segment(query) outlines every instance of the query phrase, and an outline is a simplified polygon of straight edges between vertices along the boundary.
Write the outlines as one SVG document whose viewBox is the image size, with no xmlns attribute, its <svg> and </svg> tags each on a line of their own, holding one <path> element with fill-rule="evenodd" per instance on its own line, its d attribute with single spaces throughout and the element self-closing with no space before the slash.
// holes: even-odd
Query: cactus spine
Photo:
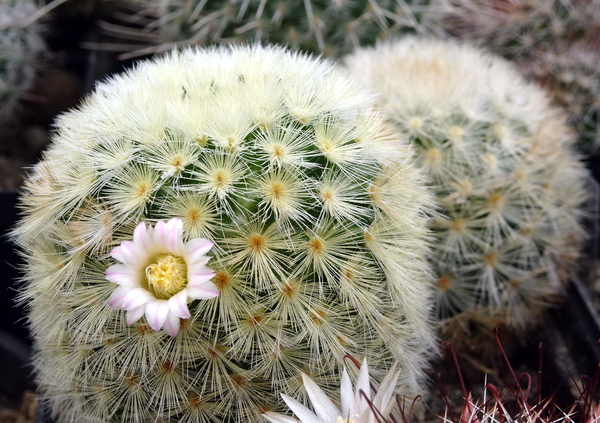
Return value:
<svg viewBox="0 0 600 423">
<path fill-rule="evenodd" d="M 398 138 L 375 110 L 370 97 L 330 64 L 278 48 L 234 47 L 176 52 L 157 60 L 140 63 L 135 69 L 99 85 L 80 108 L 60 116 L 53 144 L 28 181 L 23 198 L 24 215 L 14 233 L 27 261 L 23 298 L 30 306 L 29 320 L 37 351 L 35 361 L 40 387 L 55 416 L 66 422 L 218 421 L 231 422 L 259 421 L 261 413 L 282 408 L 279 392 L 298 398 L 304 396 L 300 372 L 306 372 L 326 390 L 334 390 L 346 353 L 384 369 L 398 358 L 403 369 L 400 383 L 418 391 L 433 339 L 429 323 L 430 297 L 426 259 L 427 215 L 432 201 L 424 188 L 424 175 L 415 167 L 412 149 Z M 131 237 L 140 221 L 152 225 L 174 218 L 182 219 L 184 240 L 200 237 L 214 241 L 210 263 L 219 297 L 189 303 L 191 319 L 183 319 L 176 337 L 152 330 L 143 318 L 128 326 L 123 312 L 106 304 L 116 286 L 105 279 L 105 270 L 116 263 L 108 253 Z"/>
<path fill-rule="evenodd" d="M 461 314 L 489 321 L 492 315 L 516 328 L 527 326 L 560 289 L 567 278 L 584 235 L 579 221 L 586 196 L 583 186 L 586 172 L 575 154 L 571 152 L 573 137 L 561 112 L 551 107 L 544 93 L 538 88 L 524 81 L 507 62 L 469 46 L 451 42 L 406 37 L 403 41 L 383 44 L 376 48 L 359 50 L 346 60 L 347 67 L 360 83 L 378 93 L 390 119 L 398 130 L 410 138 L 417 149 L 421 164 L 427 171 L 444 217 L 435 220 L 432 227 L 438 240 L 432 258 L 437 280 L 437 315 L 442 319 Z"/>
</svg>

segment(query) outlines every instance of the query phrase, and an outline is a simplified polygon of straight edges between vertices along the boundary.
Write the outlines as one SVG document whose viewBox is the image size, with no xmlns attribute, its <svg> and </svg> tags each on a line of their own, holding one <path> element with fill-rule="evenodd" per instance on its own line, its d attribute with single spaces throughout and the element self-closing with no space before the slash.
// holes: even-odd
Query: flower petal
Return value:
<svg viewBox="0 0 600 423">
<path fill-rule="evenodd" d="M 169 252 L 178 255 L 183 255 L 183 244 L 182 240 L 183 224 L 181 219 L 172 219 L 167 222 L 160 220 L 156 223 L 153 235 L 154 243 L 159 246 L 165 249 Z"/>
<path fill-rule="evenodd" d="M 116 284 L 123 286 L 134 287 L 139 287 L 139 282 L 138 273 L 135 269 L 130 266 L 120 264 L 110 266 L 105 273 L 105 278 L 109 281 Z"/>
<path fill-rule="evenodd" d="M 179 318 L 187 319 L 191 317 L 187 304 L 188 293 L 186 288 L 172 297 L 168 300 L 170 312 Z"/>
<path fill-rule="evenodd" d="M 182 239 L 183 237 L 183 221 L 179 218 L 174 218 L 169 220 L 166 224 L 167 236 L 166 240 L 166 244 L 171 252 L 178 255 L 182 255 L 182 251 L 183 243 Z"/>
<path fill-rule="evenodd" d="M 293 418 L 272 412 L 268 412 L 261 415 L 270 422 L 273 423 L 297 423 L 297 420 Z"/>
<path fill-rule="evenodd" d="M 206 282 L 196 285 L 190 285 L 186 288 L 188 296 L 193 299 L 210 299 L 219 296 L 219 291 L 214 283 L 210 282 Z"/>
<path fill-rule="evenodd" d="M 135 288 L 130 290 L 123 300 L 121 308 L 128 310 L 141 306 L 152 301 L 156 299 L 150 292 L 145 289 L 141 288 Z"/>
<path fill-rule="evenodd" d="M 398 367 L 398 361 L 396 361 L 382 381 L 373 400 L 373 403 L 376 409 L 380 410 L 384 414 L 389 411 L 387 408 L 392 401 L 391 400 L 396 388 L 396 384 L 400 375 L 401 370 L 396 370 Z"/>
<path fill-rule="evenodd" d="M 189 284 L 196 286 L 207 282 L 215 276 L 215 272 L 211 269 L 204 266 L 193 265 L 188 267 L 188 273 L 187 275 Z"/>
<path fill-rule="evenodd" d="M 323 423 L 312 411 L 299 402 L 292 398 L 282 393 L 281 396 L 288 406 L 296 416 L 302 423 Z M 330 421 L 335 422 L 337 418 L 337 415 L 335 419 Z"/>
<path fill-rule="evenodd" d="M 152 329 L 158 332 L 162 327 L 169 313 L 169 305 L 167 300 L 157 300 L 149 302 L 146 306 L 146 313 L 145 311 L 146 318 L 149 324 Z"/>
<path fill-rule="evenodd" d="M 110 251 L 110 254 L 113 258 L 122 263 L 124 263 L 124 259 L 121 246 L 119 245 L 120 246 L 116 247 Z"/>
<path fill-rule="evenodd" d="M 189 260 L 186 257 L 186 263 L 190 266 L 198 267 L 198 268 L 202 267 L 206 267 L 206 264 L 213 258 L 210 256 L 202 256 L 202 257 L 193 262 Z"/>
<path fill-rule="evenodd" d="M 341 415 L 343 418 L 347 418 L 352 415 L 357 415 L 355 414 L 359 411 L 354 409 L 354 394 L 352 384 L 347 371 L 345 367 L 342 374 L 340 390 L 341 408 Z"/>
<path fill-rule="evenodd" d="M 144 315 L 146 307 L 147 306 L 144 305 L 128 310 L 126 314 L 126 321 L 128 325 L 131 325 L 137 321 Z"/>
<path fill-rule="evenodd" d="M 122 309 L 122 303 L 127 294 L 131 291 L 131 287 L 122 286 L 118 286 L 112 293 L 108 299 L 108 303 L 110 307 L 117 309 Z"/>
<path fill-rule="evenodd" d="M 362 413 L 365 409 L 369 408 L 367 402 L 364 397 L 371 399 L 370 385 L 370 381 L 367 361 L 366 356 L 361 365 L 357 380 L 356 386 L 355 397 L 355 402 L 358 406 L 359 413 Z M 361 396 L 361 390 L 365 394 Z"/>
<path fill-rule="evenodd" d="M 163 325 L 163 329 L 170 335 L 174 337 L 177 336 L 178 332 L 180 328 L 180 318 L 171 312 L 169 312 L 165 321 Z"/>
<path fill-rule="evenodd" d="M 133 242 L 129 241 L 122 241 L 120 246 L 113 249 L 110 253 L 111 256 L 122 263 L 127 264 L 132 264 L 134 265 L 140 262 L 141 258 L 140 255 L 139 250 Z"/>
<path fill-rule="evenodd" d="M 152 233 L 153 237 L 153 243 L 159 245 L 163 246 L 167 244 L 167 236 L 168 238 L 167 230 L 167 226 L 165 222 L 159 219 L 156 224 Z"/>
<path fill-rule="evenodd" d="M 337 418 L 341 416 L 341 413 L 329 398 L 310 377 L 303 373 L 302 376 L 304 386 L 311 401 L 311 403 L 316 413 L 321 420 L 325 422 L 333 422 L 337 421 Z"/>
<path fill-rule="evenodd" d="M 146 227 L 145 222 L 140 222 L 136 227 L 133 234 L 133 241 L 135 245 L 141 248 L 148 249 L 152 244 L 152 229 Z"/>
<path fill-rule="evenodd" d="M 200 238 L 195 238 L 185 243 L 186 256 L 186 260 L 188 264 L 192 264 L 203 258 L 208 251 L 214 246 L 214 243 L 206 239 Z"/>
</svg>

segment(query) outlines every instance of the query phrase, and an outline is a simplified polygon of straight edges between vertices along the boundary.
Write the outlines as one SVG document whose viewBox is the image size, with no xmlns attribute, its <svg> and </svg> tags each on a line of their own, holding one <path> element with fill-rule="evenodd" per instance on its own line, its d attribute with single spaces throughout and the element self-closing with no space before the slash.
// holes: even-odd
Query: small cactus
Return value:
<svg viewBox="0 0 600 423">
<path fill-rule="evenodd" d="M 431 299 L 427 260 L 427 217 L 432 201 L 425 188 L 424 175 L 415 167 L 413 150 L 394 134 L 374 107 L 369 95 L 328 63 L 277 48 L 233 47 L 175 52 L 163 58 L 142 63 L 129 72 L 101 84 L 81 107 L 59 117 L 54 141 L 28 180 L 22 200 L 23 217 L 13 232 L 26 260 L 23 299 L 30 306 L 29 322 L 35 341 L 35 364 L 40 388 L 54 415 L 64 422 L 130 422 L 175 420 L 182 422 L 248 422 L 262 420 L 261 413 L 282 407 L 280 393 L 303 398 L 302 371 L 328 390 L 335 389 L 337 376 L 347 353 L 383 369 L 398 359 L 403 372 L 399 383 L 417 391 L 433 344 L 429 318 Z"/>
<path fill-rule="evenodd" d="M 360 83 L 378 93 L 382 104 L 396 129 L 410 138 L 417 150 L 420 163 L 427 171 L 443 216 L 434 220 L 432 228 L 437 238 L 432 260 L 437 279 L 437 297 L 436 306 L 438 318 L 494 319 L 496 325 L 503 321 L 516 329 L 530 325 L 561 288 L 569 276 L 584 234 L 579 222 L 583 214 L 582 205 L 587 196 L 583 186 L 587 173 L 571 149 L 574 138 L 561 112 L 551 106 L 544 92 L 524 80 L 508 62 L 467 45 L 410 37 L 400 41 L 358 51 L 346 59 L 347 67 Z"/>
<path fill-rule="evenodd" d="M 317 0 L 232 1 L 168 0 L 133 0 L 132 4 L 137 11 L 133 17 L 144 14 L 152 20 L 142 32 L 123 31 L 118 35 L 125 36 L 130 35 L 133 41 L 145 40 L 151 44 L 171 48 L 173 44 L 179 45 L 225 43 L 241 43 L 266 42 L 283 44 L 295 49 L 337 57 L 359 46 L 370 45 L 395 33 L 406 32 L 426 33 L 433 25 L 423 25 L 425 1 L 383 0 L 370 1 L 338 0 L 331 1 Z M 131 55 L 146 54 L 162 48 L 152 47 L 134 51 Z"/>
<path fill-rule="evenodd" d="M 13 114 L 20 98 L 32 85 L 36 70 L 35 63 L 40 53 L 44 50 L 45 46 L 40 34 L 40 29 L 36 21 L 31 19 L 37 13 L 38 9 L 36 2 L 32 0 L 0 0 L 0 121 L 5 120 Z"/>
</svg>

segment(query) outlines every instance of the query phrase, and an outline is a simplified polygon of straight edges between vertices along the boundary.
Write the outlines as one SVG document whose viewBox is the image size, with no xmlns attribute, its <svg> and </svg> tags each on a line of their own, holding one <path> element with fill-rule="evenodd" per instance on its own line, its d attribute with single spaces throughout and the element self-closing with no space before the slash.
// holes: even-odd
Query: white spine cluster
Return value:
<svg viewBox="0 0 600 423">
<path fill-rule="evenodd" d="M 427 261 L 427 215 L 432 203 L 411 147 L 403 143 L 374 108 L 373 99 L 332 65 L 278 48 L 242 47 L 184 51 L 139 64 L 136 68 L 99 85 L 80 108 L 59 117 L 54 142 L 27 182 L 22 202 L 24 215 L 14 233 L 27 261 L 23 298 L 30 306 L 29 320 L 37 351 L 35 361 L 39 385 L 52 410 L 64 422 L 131 422 L 175 420 L 182 422 L 259 422 L 261 413 L 281 407 L 280 393 L 303 398 L 301 371 L 309 375 L 327 391 L 335 389 L 346 353 L 384 369 L 398 358 L 402 371 L 399 383 L 417 391 L 433 342 L 430 321 L 431 300 Z M 218 297 L 188 303 L 190 319 L 184 303 L 175 301 L 174 308 L 159 305 L 187 284 L 184 273 L 195 262 L 189 256 L 197 237 L 215 243 L 209 255 Z M 144 273 L 134 260 L 160 250 L 159 240 L 181 223 L 183 231 L 146 271 L 150 283 L 131 278 Z M 149 325 L 132 291 L 148 296 L 146 314 L 157 321 Z M 161 313 L 160 308 L 183 317 L 179 325 Z M 145 240 L 150 227 L 154 225 L 151 248 Z M 153 331 L 163 324 L 171 334 Z M 136 245 L 145 247 L 143 254 L 136 254 Z"/>
<path fill-rule="evenodd" d="M 427 171 L 443 215 L 432 226 L 438 240 L 432 258 L 437 278 L 437 313 L 441 319 L 466 311 L 484 309 L 483 317 L 496 313 L 516 327 L 525 327 L 566 281 L 584 235 L 579 223 L 586 194 L 583 187 L 586 170 L 571 149 L 573 137 L 561 112 L 551 107 L 544 93 L 538 88 L 524 81 L 508 62 L 469 46 L 451 42 L 413 38 L 382 44 L 376 48 L 357 51 L 346 60 L 347 67 L 358 81 L 379 94 L 379 98 L 395 128 L 410 138 L 417 149 L 421 164 Z"/>
</svg>

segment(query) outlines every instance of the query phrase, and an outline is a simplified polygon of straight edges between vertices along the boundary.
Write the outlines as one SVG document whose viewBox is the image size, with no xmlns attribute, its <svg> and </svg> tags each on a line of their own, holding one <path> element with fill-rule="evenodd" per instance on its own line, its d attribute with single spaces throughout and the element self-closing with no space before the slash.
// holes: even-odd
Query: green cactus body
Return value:
<svg viewBox="0 0 600 423">
<path fill-rule="evenodd" d="M 4 120 L 12 114 L 18 101 L 26 90 L 30 88 L 35 74 L 35 61 L 38 55 L 44 48 L 44 44 L 39 32 L 39 24 L 27 21 L 38 9 L 35 2 L 31 0 L 0 0 L 0 120 Z"/>
<path fill-rule="evenodd" d="M 266 42 L 282 44 L 295 49 L 337 57 L 357 47 L 371 44 L 400 32 L 427 32 L 432 25 L 423 25 L 423 12 L 426 1 L 414 1 L 410 2 L 385 0 L 370 1 L 338 0 L 333 1 L 313 0 L 248 0 L 240 1 L 158 0 L 146 1 L 134 0 L 132 4 L 152 19 L 145 32 L 133 36 L 132 40 L 147 38 L 150 43 L 163 43 L 167 46 L 186 44 L 238 43 Z M 132 54 L 147 53 L 151 50 L 143 49 Z"/>
<path fill-rule="evenodd" d="M 437 278 L 437 315 L 443 319 L 465 312 L 484 320 L 494 316 L 516 328 L 528 326 L 561 288 L 568 277 L 584 234 L 579 222 L 586 194 L 583 187 L 587 173 L 571 149 L 573 137 L 560 111 L 551 107 L 544 93 L 538 88 L 525 82 L 507 62 L 471 47 L 453 42 L 409 38 L 358 51 L 346 60 L 347 67 L 357 80 L 379 94 L 381 102 L 395 127 L 410 138 L 417 149 L 421 165 L 427 170 L 443 216 L 435 220 L 432 227 L 438 240 L 431 258 Z"/>
<path fill-rule="evenodd" d="M 416 392 L 434 341 L 429 322 L 432 300 L 426 259 L 427 215 L 432 203 L 411 148 L 399 140 L 375 109 L 370 97 L 330 64 L 275 48 L 248 47 L 182 51 L 138 65 L 134 70 L 101 84 L 81 107 L 60 117 L 53 143 L 33 172 L 22 199 L 24 215 L 14 232 L 27 260 L 23 298 L 30 306 L 29 320 L 37 351 L 35 361 L 40 387 L 54 415 L 64 422 L 224 421 L 233 422 L 260 421 L 260 414 L 281 403 L 280 392 L 303 398 L 302 370 L 328 391 L 335 390 L 345 354 L 387 366 L 398 358 L 402 367 L 401 383 Z M 210 263 L 219 297 L 189 302 L 191 318 L 178 321 L 176 337 L 153 329 L 144 318 L 128 326 L 124 312 L 106 304 L 115 291 L 106 268 L 117 269 L 115 247 L 123 248 L 141 222 L 157 227 L 174 217 L 182 220 L 184 240 L 207 238 L 214 242 Z M 179 259 L 165 255 L 144 274 L 148 284 L 160 281 L 160 265 L 184 270 Z M 172 285 L 163 285 L 162 298 L 168 298 Z"/>
</svg>

